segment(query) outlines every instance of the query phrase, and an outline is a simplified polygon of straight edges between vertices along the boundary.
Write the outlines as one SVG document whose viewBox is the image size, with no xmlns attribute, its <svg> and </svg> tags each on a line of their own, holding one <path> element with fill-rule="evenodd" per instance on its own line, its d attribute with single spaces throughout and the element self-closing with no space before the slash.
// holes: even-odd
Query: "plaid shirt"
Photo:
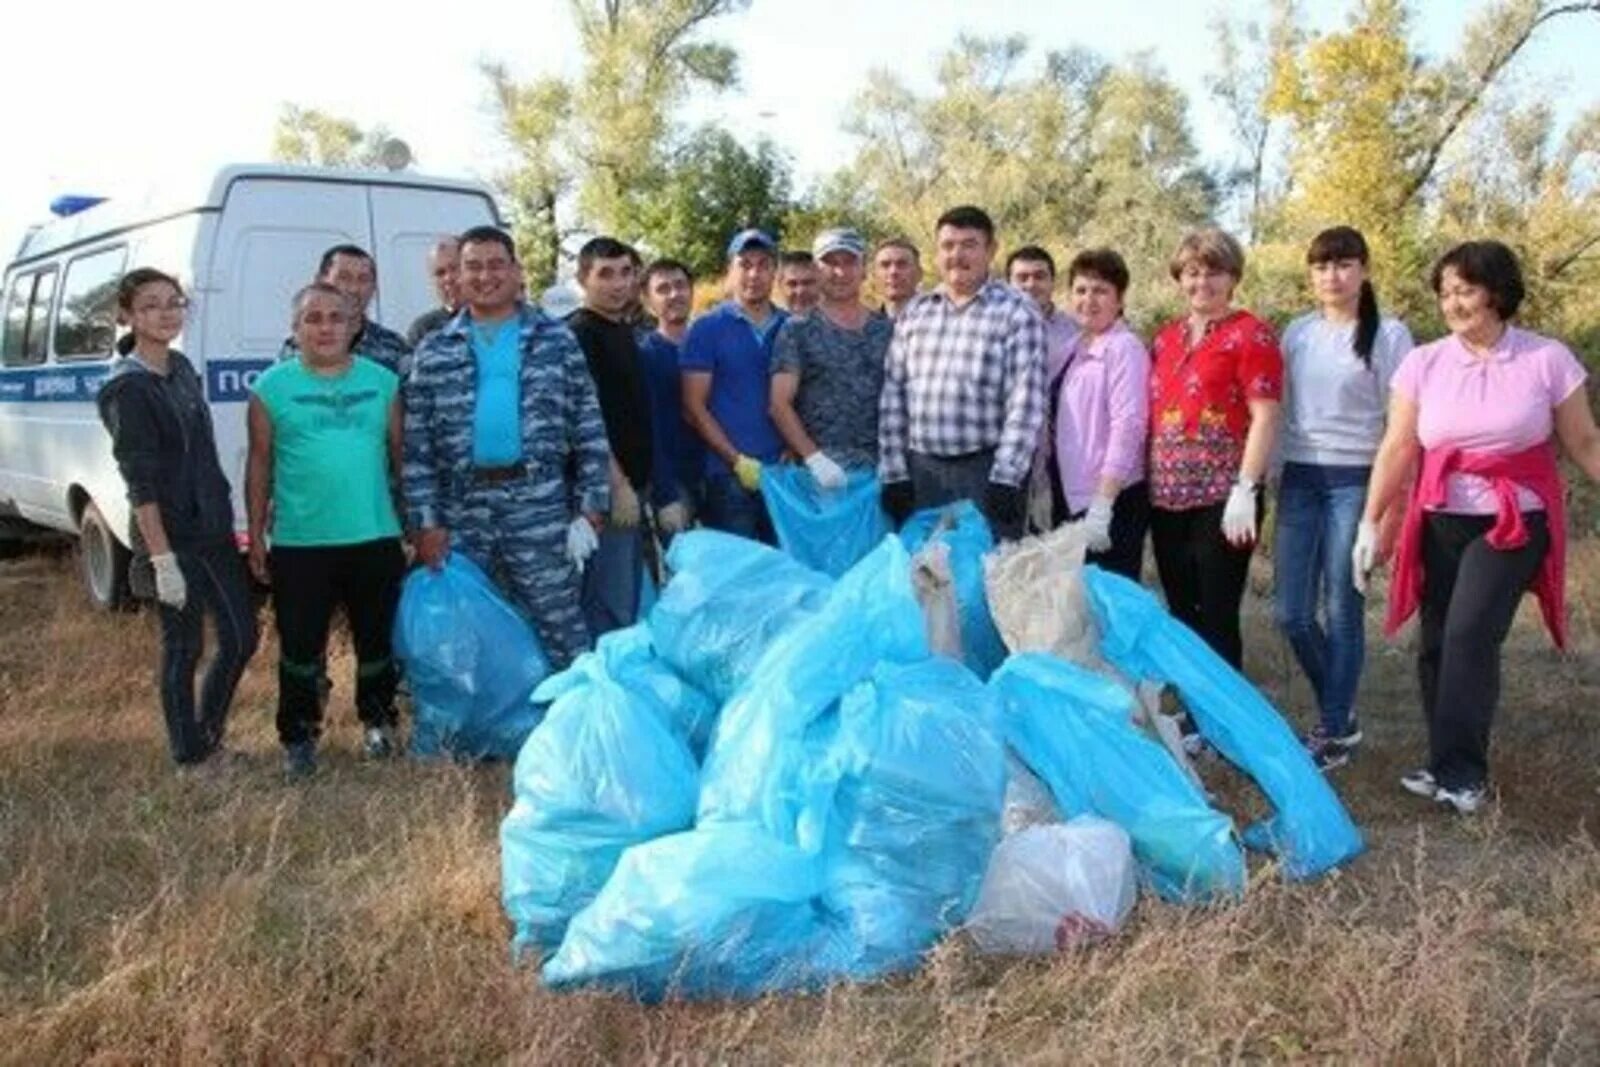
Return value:
<svg viewBox="0 0 1600 1067">
<path fill-rule="evenodd" d="M 965 307 L 957 307 L 941 288 L 914 297 L 896 321 L 880 403 L 880 477 L 886 483 L 908 479 L 906 451 L 945 457 L 960 456 L 990 448 L 996 448 L 990 481 L 1016 487 L 1025 483 L 1044 416 L 1045 327 L 1034 302 L 996 279 L 989 279 Z"/>
</svg>

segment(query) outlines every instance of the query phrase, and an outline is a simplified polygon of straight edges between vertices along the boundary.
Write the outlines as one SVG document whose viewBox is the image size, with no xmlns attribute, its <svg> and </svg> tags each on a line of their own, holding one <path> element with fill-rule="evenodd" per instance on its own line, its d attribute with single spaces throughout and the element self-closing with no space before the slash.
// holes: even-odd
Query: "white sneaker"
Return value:
<svg viewBox="0 0 1600 1067">
<path fill-rule="evenodd" d="M 1479 786 L 1454 790 L 1439 788 L 1435 795 L 1435 800 L 1441 803 L 1450 805 L 1461 815 L 1470 815 L 1476 813 L 1485 802 L 1487 794 L 1485 787 Z"/>
<path fill-rule="evenodd" d="M 1435 799 L 1439 792 L 1437 781 L 1430 771 L 1425 768 L 1419 768 L 1404 775 L 1400 780 L 1402 787 L 1413 794 L 1430 799 Z"/>
</svg>

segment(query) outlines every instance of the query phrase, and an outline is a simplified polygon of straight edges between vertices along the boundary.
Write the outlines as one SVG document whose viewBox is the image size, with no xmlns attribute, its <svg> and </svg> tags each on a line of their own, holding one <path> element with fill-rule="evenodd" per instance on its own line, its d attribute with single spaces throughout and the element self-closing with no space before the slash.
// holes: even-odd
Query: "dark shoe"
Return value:
<svg viewBox="0 0 1600 1067">
<path fill-rule="evenodd" d="M 1326 741 L 1319 746 L 1310 750 L 1313 762 L 1321 771 L 1326 772 L 1343 766 L 1350 762 L 1352 752 L 1351 748 L 1340 745 L 1332 741 Z"/>
<path fill-rule="evenodd" d="M 315 773 L 317 765 L 315 743 L 310 740 L 285 745 L 284 768 L 285 776 L 291 780 L 305 780 Z"/>
</svg>

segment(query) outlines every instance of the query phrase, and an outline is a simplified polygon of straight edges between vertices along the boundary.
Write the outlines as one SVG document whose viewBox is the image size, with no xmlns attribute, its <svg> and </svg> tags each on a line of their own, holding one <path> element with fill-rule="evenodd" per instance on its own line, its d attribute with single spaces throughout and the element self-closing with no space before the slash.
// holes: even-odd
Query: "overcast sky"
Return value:
<svg viewBox="0 0 1600 1067">
<path fill-rule="evenodd" d="M 9 258 L 24 225 L 45 216 L 51 198 L 66 191 L 110 195 L 171 180 L 203 191 L 210 171 L 225 163 L 265 159 L 276 115 L 285 101 L 317 107 L 365 124 L 383 123 L 410 144 L 423 171 L 485 177 L 494 170 L 499 150 L 478 65 L 485 58 L 506 61 L 518 75 L 575 71 L 580 61 L 564 0 L 482 0 L 468 5 L 290 1 L 244 4 L 170 0 L 92 0 L 62 5 L 32 2 L 9 5 L 0 41 L 0 99 L 5 100 L 0 196 L 0 260 Z M 1147 50 L 1190 95 L 1192 125 L 1202 149 L 1214 158 L 1228 152 L 1227 135 L 1203 88 L 1213 53 L 1209 23 L 1219 11 L 1253 12 L 1259 4 L 1197 0 L 1141 0 L 1137 3 L 1070 0 L 756 0 L 749 12 L 717 22 L 714 33 L 741 53 L 743 85 L 731 94 L 694 102 L 693 118 L 720 121 L 745 138 L 768 133 L 791 153 L 802 182 L 849 159 L 853 146 L 839 129 L 846 106 L 873 66 L 889 66 L 917 85 L 929 84 L 937 55 L 961 32 L 1027 34 L 1037 52 L 1078 44 L 1116 58 Z M 1567 116 L 1600 96 L 1593 58 L 1600 53 L 1600 18 L 1569 19 L 1526 51 L 1518 76 L 1559 102 Z M 1416 4 L 1418 39 L 1431 54 L 1450 51 L 1475 0 L 1425 0 Z M 1341 22 L 1344 4 L 1325 4 L 1320 21 Z"/>
</svg>

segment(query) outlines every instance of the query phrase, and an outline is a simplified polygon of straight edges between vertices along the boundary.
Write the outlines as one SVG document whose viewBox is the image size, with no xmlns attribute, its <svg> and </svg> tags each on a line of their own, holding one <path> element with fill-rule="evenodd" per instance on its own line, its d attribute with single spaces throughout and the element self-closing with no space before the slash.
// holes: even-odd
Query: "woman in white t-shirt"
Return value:
<svg viewBox="0 0 1600 1067">
<path fill-rule="evenodd" d="M 1395 319 L 1381 316 L 1369 274 L 1369 252 L 1362 234 L 1343 225 L 1318 233 L 1307 252 L 1311 286 L 1319 308 L 1294 320 L 1284 332 L 1285 390 L 1281 477 L 1275 547 L 1275 616 L 1309 681 L 1318 703 L 1319 721 L 1305 741 L 1319 767 L 1330 769 L 1344 764 L 1363 736 L 1353 706 L 1364 659 L 1364 599 L 1353 580 L 1351 554 L 1363 510 L 1372 464 L 1384 432 L 1390 378 L 1413 344 L 1408 328 Z"/>
</svg>

